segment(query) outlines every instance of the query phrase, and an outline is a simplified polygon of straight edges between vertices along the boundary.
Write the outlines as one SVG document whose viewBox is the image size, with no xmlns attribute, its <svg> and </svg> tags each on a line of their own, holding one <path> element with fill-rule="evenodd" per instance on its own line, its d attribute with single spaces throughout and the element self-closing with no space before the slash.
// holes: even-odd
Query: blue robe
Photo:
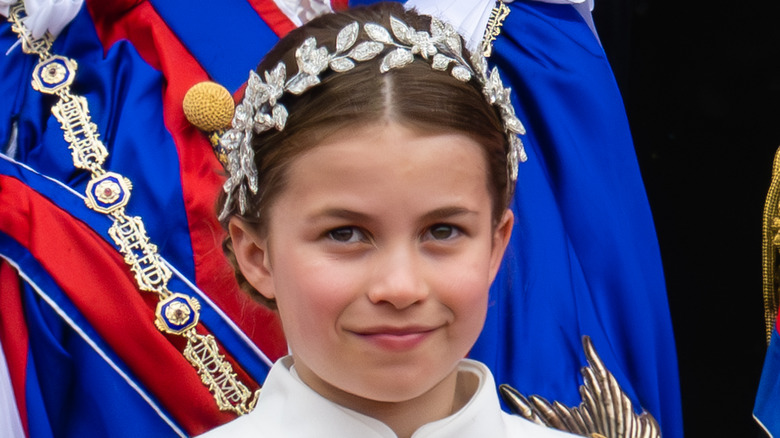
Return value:
<svg viewBox="0 0 780 438">
<path fill-rule="evenodd" d="M 603 52 L 584 20 L 572 6 L 516 1 L 495 46 L 492 61 L 501 68 L 505 84 L 513 86 L 517 112 L 529 131 L 524 139 L 530 160 L 522 166 L 513 205 L 518 221 L 504 264 L 493 287 L 486 327 L 471 355 L 489 365 L 499 382 L 507 382 L 526 394 L 537 394 L 572 405 L 578 404 L 579 368 L 585 364 L 579 337 L 589 334 L 602 358 L 634 401 L 659 419 L 666 437 L 682 436 L 675 353 L 657 244 L 619 93 Z M 29 436 L 83 436 L 90 432 L 115 436 L 172 436 L 193 434 L 227 418 L 214 415 L 210 423 L 170 413 L 157 389 L 141 383 L 134 363 L 127 363 L 81 310 L 59 283 L 44 249 L 22 244 L 25 231 L 8 221 L 0 230 L 0 257 L 20 275 L 18 287 L 0 286 L 0 299 L 17 305 L 16 314 L 3 307 L 1 323 L 18 316 L 26 331 L 27 353 L 14 352 L 12 342 L 0 338 L 15 380 L 21 360 L 25 366 L 23 410 Z M 200 223 L 199 216 L 214 211 L 192 210 L 181 187 L 182 171 L 174 135 L 186 128 L 167 126 L 162 120 L 177 108 L 163 108 L 162 97 L 174 79 L 163 67 L 147 64 L 131 41 L 123 40 L 104 48 L 95 32 L 94 18 L 85 7 L 55 43 L 53 51 L 79 60 L 75 92 L 87 96 L 95 123 L 112 155 L 106 167 L 129 177 L 135 183 L 129 213 L 143 217 L 150 237 L 178 273 L 171 282 L 172 289 L 198 296 L 199 279 L 193 228 Z M 106 218 L 87 209 L 79 196 L 87 183 L 87 173 L 75 170 L 57 121 L 48 113 L 52 100 L 30 89 L 29 80 L 35 59 L 18 48 L 0 60 L 0 95 L 11 97 L 0 102 L 0 143 L 7 158 L 0 161 L 0 185 L 20 181 L 31 198 L 38 195 L 51 204 L 52 214 L 110 248 Z M 151 2 L 156 12 L 209 77 L 235 92 L 277 37 L 244 0 L 225 0 L 216 10 L 204 2 L 166 1 Z M 206 306 L 204 321 L 253 379 L 262 382 L 268 363 L 214 306 Z M 89 263 L 92 256 L 113 267 L 109 249 L 99 253 L 54 260 L 54 264 Z M 9 200 L 0 210 L 25 215 L 36 211 L 6 192 Z M 0 47 L 5 51 L 17 39 L 7 23 L 0 26 Z M 217 168 L 208 148 L 201 152 L 206 168 Z M 116 285 L 97 274 L 94 280 L 108 291 Z M 127 293 L 140 310 L 145 298 Z M 36 233 L 59 232 L 46 223 Z"/>
<path fill-rule="evenodd" d="M 521 167 L 513 208 L 518 219 L 504 263 L 493 286 L 487 324 L 471 355 L 489 365 L 499 382 L 507 382 L 525 394 L 536 394 L 571 406 L 579 404 L 579 369 L 585 364 L 580 337 L 590 335 L 598 353 L 636 406 L 648 411 L 660 422 L 665 437 L 682 437 L 682 418 L 675 345 L 657 239 L 621 97 L 603 50 L 582 16 L 570 5 L 548 4 L 532 1 L 515 1 L 493 48 L 492 62 L 500 68 L 505 85 L 512 86 L 516 111 L 529 133 L 523 138 L 529 158 Z"/>
</svg>

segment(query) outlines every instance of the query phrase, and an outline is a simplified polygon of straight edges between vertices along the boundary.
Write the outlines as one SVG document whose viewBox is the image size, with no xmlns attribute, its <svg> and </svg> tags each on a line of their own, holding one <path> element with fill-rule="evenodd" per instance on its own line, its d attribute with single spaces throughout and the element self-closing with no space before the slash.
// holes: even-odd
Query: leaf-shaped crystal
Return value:
<svg viewBox="0 0 780 438">
<path fill-rule="evenodd" d="M 444 23 L 439 20 L 435 18 L 431 18 L 431 24 L 430 28 L 432 37 L 436 39 L 440 37 L 444 36 L 445 31 L 445 27 Z"/>
<path fill-rule="evenodd" d="M 385 28 L 380 25 L 373 23 L 367 23 L 364 25 L 364 29 L 370 38 L 374 41 L 386 44 L 393 44 L 393 40 L 389 32 Z"/>
<path fill-rule="evenodd" d="M 223 207 L 218 216 L 218 219 L 221 221 L 226 219 L 229 215 L 232 209 L 233 201 L 233 191 L 235 184 L 232 178 L 228 178 L 223 185 L 223 192 L 227 195 L 224 202 Z"/>
<path fill-rule="evenodd" d="M 266 131 L 275 126 L 275 122 L 269 114 L 260 112 L 255 115 L 253 120 L 254 122 L 253 126 L 254 132 L 259 133 Z"/>
<path fill-rule="evenodd" d="M 283 95 L 286 76 L 286 67 L 284 63 L 280 62 L 273 70 L 264 74 L 267 83 L 268 101 L 271 106 L 275 105 L 277 100 Z"/>
<path fill-rule="evenodd" d="M 228 158 L 228 168 L 229 176 L 223 184 L 223 191 L 230 197 L 232 191 L 239 179 L 236 175 L 235 171 L 237 168 L 238 151 L 234 151 Z"/>
<path fill-rule="evenodd" d="M 488 99 L 491 104 L 502 101 L 504 89 L 499 75 L 495 67 L 491 72 L 489 77 L 485 83 L 483 90 Z"/>
<path fill-rule="evenodd" d="M 398 48 L 388 54 L 383 58 L 380 70 L 383 73 L 391 69 L 403 67 L 414 61 L 414 57 L 411 51 L 403 48 Z"/>
<path fill-rule="evenodd" d="M 496 89 L 504 90 L 503 89 L 503 84 L 497 67 L 493 67 L 491 71 L 490 72 L 490 81 L 495 84 Z"/>
<path fill-rule="evenodd" d="M 355 65 L 354 62 L 346 58 L 342 57 L 340 58 L 335 58 L 330 61 L 330 67 L 333 71 L 338 72 L 344 72 L 354 68 Z"/>
<path fill-rule="evenodd" d="M 487 81 L 487 62 L 486 58 L 477 52 L 471 56 L 472 65 L 474 66 L 478 76 L 482 82 Z"/>
<path fill-rule="evenodd" d="M 236 106 L 232 123 L 233 128 L 239 130 L 244 130 L 246 127 L 249 120 L 252 116 L 249 109 L 246 104 L 242 102 L 242 103 Z"/>
<path fill-rule="evenodd" d="M 443 40 L 450 51 L 457 54 L 462 54 L 462 48 L 461 37 L 453 27 L 448 23 L 445 24 L 442 24 L 443 29 L 441 30 L 441 34 L 440 39 Z M 432 33 L 433 31 L 433 23 L 432 25 Z"/>
<path fill-rule="evenodd" d="M 456 34 L 456 35 L 452 36 L 448 36 L 445 38 L 445 42 L 448 48 L 454 53 L 462 53 L 462 49 L 461 40 L 460 36 Z"/>
<path fill-rule="evenodd" d="M 250 100 L 254 100 L 259 87 L 262 81 L 258 74 L 254 71 L 250 70 L 249 77 L 247 81 L 247 86 L 244 94 L 246 98 Z"/>
<path fill-rule="evenodd" d="M 252 164 L 250 167 L 250 172 L 247 177 L 248 183 L 248 187 L 252 193 L 256 194 L 258 190 L 257 174 L 255 169 L 254 162 L 254 155 L 252 152 L 251 155 Z"/>
<path fill-rule="evenodd" d="M 273 107 L 272 112 L 272 117 L 275 127 L 278 131 L 282 131 L 286 123 L 288 115 L 288 111 L 287 111 L 285 106 L 280 104 Z"/>
<path fill-rule="evenodd" d="M 239 210 L 242 215 L 246 212 L 247 199 L 246 190 L 245 186 L 242 184 L 238 186 L 239 188 Z"/>
<path fill-rule="evenodd" d="M 513 136 L 514 141 L 513 142 L 513 147 L 516 148 L 520 163 L 521 162 L 526 162 L 528 159 L 528 157 L 521 139 L 517 136 Z"/>
<path fill-rule="evenodd" d="M 453 68 L 451 72 L 452 76 L 461 81 L 466 82 L 470 80 L 472 76 L 470 70 L 466 67 L 462 65 L 458 65 Z"/>
<path fill-rule="evenodd" d="M 390 18 L 391 28 L 393 33 L 399 41 L 408 44 L 412 44 L 411 35 L 415 32 L 412 30 L 410 30 L 408 26 L 400 20 L 392 16 Z"/>
<path fill-rule="evenodd" d="M 360 62 L 369 60 L 374 58 L 384 49 L 385 45 L 379 42 L 371 41 L 367 41 L 359 44 L 350 52 L 347 56 L 355 60 Z"/>
<path fill-rule="evenodd" d="M 298 74 L 292 78 L 286 89 L 290 92 L 294 94 L 298 95 L 320 82 L 319 78 L 316 76 L 304 74 Z"/>
<path fill-rule="evenodd" d="M 450 62 L 454 62 L 455 60 L 439 53 L 433 56 L 432 64 L 432 68 L 435 70 L 442 71 L 446 70 Z"/>
<path fill-rule="evenodd" d="M 509 151 L 507 157 L 509 172 L 510 181 L 514 182 L 517 180 L 518 172 L 518 166 L 519 156 L 517 148 L 511 146 Z"/>
<path fill-rule="evenodd" d="M 437 49 L 430 35 L 426 32 L 412 32 L 408 35 L 413 42 L 412 53 L 416 54 L 419 53 L 425 60 L 437 53 Z"/>
<path fill-rule="evenodd" d="M 237 149 L 243 137 L 243 132 L 233 129 L 226 131 L 220 138 L 220 143 L 226 150 L 231 151 Z"/>
<path fill-rule="evenodd" d="M 357 39 L 359 29 L 359 25 L 357 22 L 353 22 L 345 27 L 338 33 L 336 41 L 336 50 L 338 54 L 345 51 L 353 46 Z"/>
<path fill-rule="evenodd" d="M 513 114 L 508 114 L 508 111 L 505 110 L 502 116 L 505 125 L 508 131 L 512 132 L 517 134 L 524 135 L 526 131 L 523 125 L 519 119 Z"/>
<path fill-rule="evenodd" d="M 243 178 L 243 174 L 240 174 L 239 156 L 240 154 L 238 150 L 237 150 L 228 155 L 228 167 L 227 169 L 230 175 L 223 186 L 223 190 L 228 194 L 240 183 Z"/>
<path fill-rule="evenodd" d="M 329 55 L 326 47 L 316 48 L 316 39 L 313 37 L 309 37 L 304 42 L 296 51 L 296 58 L 300 74 L 300 72 L 315 76 L 319 74 L 328 67 Z"/>
<path fill-rule="evenodd" d="M 246 99 L 246 103 L 251 106 L 256 108 L 261 106 L 269 100 L 270 94 L 270 90 L 267 84 L 261 81 L 257 82 L 259 83 L 253 84 L 248 84 L 246 91 L 248 92 L 248 96 Z"/>
<path fill-rule="evenodd" d="M 498 94 L 498 99 L 496 100 L 496 104 L 501 105 L 503 109 L 509 113 L 514 114 L 514 111 L 510 101 L 511 90 L 507 88 L 501 88 Z"/>
<path fill-rule="evenodd" d="M 253 193 L 257 193 L 258 186 L 257 183 L 257 171 L 254 162 L 254 152 L 249 142 L 247 137 L 245 137 L 241 145 L 240 152 L 240 163 L 241 173 L 238 175 L 245 177 L 248 183 L 250 189 Z M 242 189 L 245 184 L 241 184 Z"/>
</svg>

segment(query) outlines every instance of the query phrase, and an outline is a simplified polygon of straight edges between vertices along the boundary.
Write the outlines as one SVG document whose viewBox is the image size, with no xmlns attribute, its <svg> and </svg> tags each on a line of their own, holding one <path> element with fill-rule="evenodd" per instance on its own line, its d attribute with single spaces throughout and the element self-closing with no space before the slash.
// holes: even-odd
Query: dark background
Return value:
<svg viewBox="0 0 780 438">
<path fill-rule="evenodd" d="M 635 0 L 597 0 L 594 15 L 599 33 L 622 92 L 655 222 L 665 269 L 670 307 L 676 336 L 686 437 L 764 437 L 752 418 L 752 409 L 766 348 L 763 317 L 761 250 L 762 208 L 770 180 L 773 155 L 780 142 L 780 6 L 775 2 L 702 2 Z"/>
</svg>

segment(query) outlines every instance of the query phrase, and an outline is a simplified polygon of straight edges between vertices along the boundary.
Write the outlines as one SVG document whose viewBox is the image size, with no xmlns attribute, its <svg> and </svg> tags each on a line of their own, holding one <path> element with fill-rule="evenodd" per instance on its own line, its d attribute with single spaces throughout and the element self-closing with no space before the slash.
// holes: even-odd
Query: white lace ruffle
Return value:
<svg viewBox="0 0 780 438">
<path fill-rule="evenodd" d="M 24 21 L 25 26 L 30 29 L 34 38 L 40 38 L 48 31 L 55 37 L 71 22 L 80 9 L 84 0 L 24 0 L 24 3 L 27 16 Z M 7 17 L 9 12 L 10 6 L 16 3 L 16 0 L 0 0 L 0 15 Z"/>
<path fill-rule="evenodd" d="M 277 6 L 296 26 L 300 26 L 318 16 L 332 11 L 331 5 L 329 0 L 273 0 Z"/>
<path fill-rule="evenodd" d="M 466 40 L 469 50 L 473 51 L 479 49 L 490 15 L 491 11 L 495 5 L 495 0 L 408 0 L 405 4 L 407 8 L 415 7 L 417 11 L 437 17 L 451 24 Z M 597 37 L 591 14 L 595 0 L 535 0 L 539 2 L 561 4 L 572 4 L 584 18 L 593 32 Z M 505 0 L 505 3 L 511 3 L 511 0 Z"/>
</svg>

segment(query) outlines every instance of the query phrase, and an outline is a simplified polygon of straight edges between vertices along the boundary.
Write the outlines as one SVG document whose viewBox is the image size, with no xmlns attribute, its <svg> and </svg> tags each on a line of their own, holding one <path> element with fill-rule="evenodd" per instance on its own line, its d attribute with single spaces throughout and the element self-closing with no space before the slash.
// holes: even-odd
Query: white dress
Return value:
<svg viewBox="0 0 780 438">
<path fill-rule="evenodd" d="M 293 359 L 289 356 L 278 360 L 269 373 L 254 411 L 200 436 L 206 438 L 279 437 L 393 438 L 397 438 L 395 433 L 384 423 L 329 401 L 304 384 L 290 369 Z M 516 416 L 501 411 L 493 377 L 487 367 L 480 362 L 464 359 L 459 365 L 459 372 L 467 372 L 479 377 L 478 390 L 464 407 L 449 417 L 424 425 L 413 434 L 413 438 L 469 438 L 482 437 L 565 438 L 573 435 L 540 426 Z"/>
</svg>

